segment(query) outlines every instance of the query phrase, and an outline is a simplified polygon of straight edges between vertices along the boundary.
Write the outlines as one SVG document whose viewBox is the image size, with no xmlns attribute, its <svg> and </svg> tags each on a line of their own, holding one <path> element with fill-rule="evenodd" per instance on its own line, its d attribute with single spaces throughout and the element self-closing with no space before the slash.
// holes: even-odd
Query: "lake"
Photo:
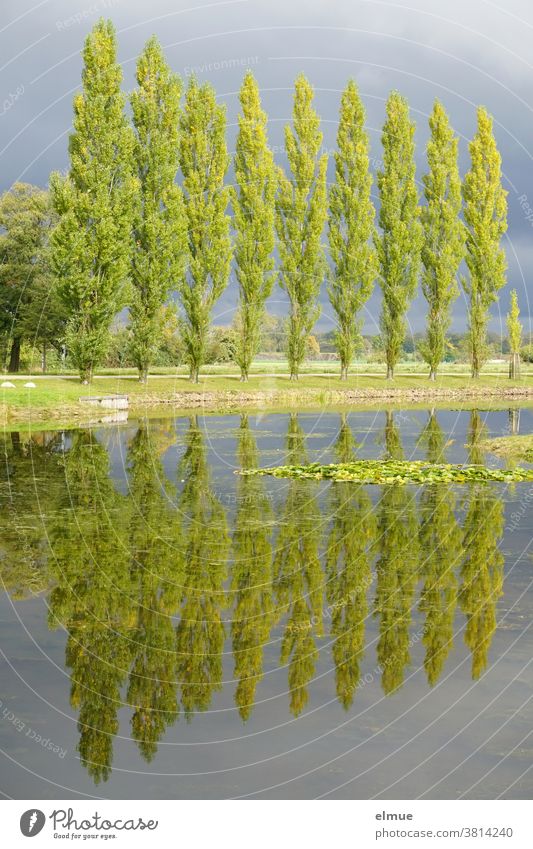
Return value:
<svg viewBox="0 0 533 849">
<path fill-rule="evenodd" d="M 15 432 L 2 434 L 0 572 L 3 582 L 0 615 L 0 745 L 4 753 L 2 789 L 11 798 L 246 798 L 527 799 L 533 795 L 533 637 L 532 484 L 382 486 L 237 476 L 235 469 L 292 463 L 390 457 L 502 465 L 482 448 L 483 438 L 533 430 L 533 407 L 519 410 L 338 410 L 181 415 L 64 431 Z"/>
</svg>

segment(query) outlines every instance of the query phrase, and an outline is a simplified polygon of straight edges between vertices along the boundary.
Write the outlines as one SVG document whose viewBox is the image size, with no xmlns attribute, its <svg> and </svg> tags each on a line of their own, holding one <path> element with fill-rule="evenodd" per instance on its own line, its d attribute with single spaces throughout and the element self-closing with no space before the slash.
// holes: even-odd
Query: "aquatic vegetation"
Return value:
<svg viewBox="0 0 533 849">
<path fill-rule="evenodd" d="M 516 468 L 512 469 L 495 469 L 482 465 L 457 465 L 424 461 L 386 460 L 356 460 L 346 463 L 293 465 L 255 469 L 240 469 L 237 474 L 248 475 L 264 474 L 280 478 L 306 478 L 319 480 L 350 481 L 362 484 L 393 484 L 476 483 L 496 481 L 507 483 L 533 480 L 533 469 Z"/>
<path fill-rule="evenodd" d="M 529 434 L 527 435 L 514 435 L 506 437 L 500 437 L 487 440 L 483 443 L 486 450 L 498 456 L 514 460 L 521 460 L 528 463 L 533 463 L 533 435 Z"/>
</svg>

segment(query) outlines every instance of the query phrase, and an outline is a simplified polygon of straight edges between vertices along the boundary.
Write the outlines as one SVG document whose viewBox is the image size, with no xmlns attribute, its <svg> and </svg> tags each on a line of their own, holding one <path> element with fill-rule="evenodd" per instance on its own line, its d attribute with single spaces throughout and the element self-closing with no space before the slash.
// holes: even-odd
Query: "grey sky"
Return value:
<svg viewBox="0 0 533 849">
<path fill-rule="evenodd" d="M 119 34 L 119 57 L 124 69 L 125 89 L 132 89 L 135 58 L 152 32 L 158 36 L 174 69 L 183 75 L 193 72 L 215 84 L 219 98 L 227 104 L 230 148 L 234 140 L 238 90 L 245 68 L 251 66 L 259 81 L 269 119 L 270 140 L 282 162 L 283 126 L 290 117 L 293 79 L 303 70 L 315 85 L 317 108 L 322 118 L 325 148 L 334 148 L 339 96 L 348 77 L 355 76 L 366 104 L 374 170 L 379 167 L 381 152 L 379 137 L 384 115 L 384 100 L 392 87 L 407 95 L 417 124 L 419 177 L 423 172 L 427 119 L 435 95 L 443 101 L 461 140 L 461 168 L 464 173 L 468 162 L 467 141 L 475 130 L 475 105 L 482 103 L 494 114 L 496 135 L 503 158 L 505 186 L 509 192 L 509 232 L 506 244 L 510 283 L 517 288 L 527 324 L 533 267 L 533 219 L 533 58 L 530 47 L 533 36 L 533 4 L 524 0 L 424 0 L 283 0 L 149 0 L 0 0 L 0 154 L 2 191 L 18 179 L 45 185 L 50 171 L 67 167 L 67 139 L 71 121 L 72 94 L 79 88 L 81 67 L 80 52 L 85 36 L 99 16 L 112 17 Z M 222 324 L 236 302 L 233 283 L 217 307 L 218 321 Z M 377 294 L 369 301 L 366 330 L 375 331 L 380 302 Z M 410 310 L 412 328 L 419 329 L 425 308 L 420 297 Z M 464 305 L 461 298 L 456 305 L 454 327 L 464 328 Z M 277 290 L 270 309 L 280 311 L 284 296 Z M 501 318 L 496 308 L 492 327 L 499 330 Z M 500 310 L 506 313 L 509 295 L 502 295 Z M 327 326 L 327 303 L 321 326 Z"/>
</svg>

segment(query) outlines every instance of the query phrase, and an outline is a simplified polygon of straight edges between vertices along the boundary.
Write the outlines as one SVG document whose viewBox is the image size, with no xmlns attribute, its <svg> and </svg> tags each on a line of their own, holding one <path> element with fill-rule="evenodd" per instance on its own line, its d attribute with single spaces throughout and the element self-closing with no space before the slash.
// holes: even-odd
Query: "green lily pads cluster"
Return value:
<svg viewBox="0 0 533 849">
<path fill-rule="evenodd" d="M 507 483 L 519 481 L 533 481 L 533 469 L 516 468 L 512 469 L 494 469 L 481 465 L 432 464 L 424 461 L 402 461 L 358 460 L 353 462 L 322 465 L 318 463 L 296 466 L 284 466 L 256 469 L 242 469 L 238 473 L 244 475 L 270 475 L 280 478 L 297 478 L 356 482 L 362 484 L 399 484 L 470 483 L 497 481 Z"/>
</svg>

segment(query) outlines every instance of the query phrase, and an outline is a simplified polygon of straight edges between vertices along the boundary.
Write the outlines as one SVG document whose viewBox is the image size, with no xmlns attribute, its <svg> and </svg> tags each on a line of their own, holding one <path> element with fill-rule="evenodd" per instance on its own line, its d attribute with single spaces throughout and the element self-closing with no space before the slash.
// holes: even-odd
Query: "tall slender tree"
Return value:
<svg viewBox="0 0 533 849">
<path fill-rule="evenodd" d="M 319 117 L 313 108 L 313 88 L 305 77 L 301 75 L 296 79 L 293 112 L 293 128 L 287 126 L 285 130 L 285 145 L 290 171 L 290 177 L 279 171 L 279 191 L 276 204 L 276 224 L 281 264 L 279 281 L 282 288 L 287 292 L 290 302 L 290 313 L 288 325 L 288 358 L 291 380 L 298 379 L 299 370 L 305 356 L 308 337 L 320 313 L 318 297 L 326 266 L 321 236 L 327 216 L 327 193 L 326 184 L 327 154 L 320 155 L 322 140 Z"/>
<path fill-rule="evenodd" d="M 510 309 L 506 319 L 510 352 L 509 378 L 514 379 L 518 378 L 520 374 L 520 351 L 523 329 L 519 318 L 520 314 L 516 290 L 511 290 L 511 300 Z"/>
<path fill-rule="evenodd" d="M 274 226 L 277 177 L 273 156 L 268 146 L 266 113 L 262 110 L 258 85 L 252 73 L 248 70 L 240 92 L 242 113 L 239 117 L 239 130 L 236 143 L 235 166 L 236 191 L 233 198 L 234 222 L 236 234 L 235 249 L 236 272 L 239 285 L 240 299 L 237 317 L 238 332 L 236 350 L 236 360 L 240 368 L 242 381 L 247 381 L 251 363 L 260 345 L 262 319 L 265 311 L 265 303 L 272 290 L 275 278 L 273 253 L 275 241 L 275 231 Z"/>
<path fill-rule="evenodd" d="M 424 235 L 422 250 L 423 273 L 422 278 L 422 291 L 428 303 L 426 338 L 420 347 L 421 352 L 430 369 L 429 379 L 435 380 L 438 367 L 444 356 L 446 341 L 446 333 L 451 321 L 450 311 L 451 303 L 458 296 L 457 273 L 465 252 L 465 235 L 464 226 L 459 216 L 461 209 L 461 185 L 458 167 L 458 139 L 451 128 L 444 106 L 436 99 L 429 121 L 431 135 L 427 147 L 428 172 L 423 178 L 424 192 L 427 203 L 421 212 Z"/>
<path fill-rule="evenodd" d="M 337 140 L 338 150 L 335 154 L 335 181 L 329 193 L 329 247 L 333 267 L 328 286 L 329 299 L 337 318 L 335 340 L 341 363 L 341 379 L 347 379 L 348 369 L 356 351 L 361 342 L 359 312 L 370 296 L 377 271 L 376 255 L 370 241 L 374 231 L 375 212 L 371 198 L 372 176 L 369 169 L 369 141 L 365 126 L 365 111 L 355 82 L 350 80 L 342 95 Z"/>
<path fill-rule="evenodd" d="M 380 321 L 386 360 L 388 380 L 394 378 L 394 369 L 399 359 L 406 330 L 405 315 L 416 290 L 420 263 L 420 253 L 422 245 L 422 230 L 415 177 L 414 144 L 415 125 L 410 119 L 408 103 L 398 92 L 392 92 L 388 98 L 386 110 L 387 116 L 382 132 L 383 155 L 383 168 L 376 176 L 381 203 L 379 221 L 382 232 L 374 238 L 379 262 L 379 280 L 383 297 Z"/>
<path fill-rule="evenodd" d="M 137 66 L 137 89 L 130 95 L 135 138 L 134 152 L 136 173 L 139 181 L 139 199 L 134 224 L 134 246 L 132 266 L 132 296 L 130 308 L 131 345 L 132 355 L 142 382 L 146 381 L 149 368 L 161 339 L 163 307 L 171 289 L 183 278 L 187 243 L 185 216 L 182 191 L 175 183 L 179 162 L 179 129 L 181 82 L 170 70 L 158 40 L 152 36 L 139 58 Z"/>
<path fill-rule="evenodd" d="M 477 131 L 469 146 L 472 165 L 463 182 L 464 214 L 467 227 L 466 249 L 466 261 L 469 273 L 468 277 L 462 277 L 462 284 L 469 303 L 469 343 L 473 378 L 478 378 L 487 356 L 486 334 L 490 306 L 497 298 L 499 289 L 505 284 L 507 263 L 501 240 L 507 228 L 507 193 L 501 185 L 501 158 L 493 133 L 493 120 L 485 108 L 480 106 L 477 111 Z"/>
<path fill-rule="evenodd" d="M 186 216 L 188 232 L 189 265 L 187 273 L 179 283 L 178 290 L 183 310 L 181 325 L 186 358 L 190 371 L 190 380 L 199 382 L 199 370 L 205 360 L 210 318 L 213 307 L 225 288 L 229 278 L 232 250 L 229 218 L 226 214 L 230 191 L 223 183 L 229 164 L 229 158 L 225 139 L 226 121 L 225 108 L 217 104 L 215 90 L 208 84 L 201 85 L 192 77 L 186 91 L 185 106 L 181 121 L 180 161 L 186 200 Z"/>
<path fill-rule="evenodd" d="M 52 260 L 59 284 L 59 291 L 68 311 L 67 345 L 84 384 L 91 382 L 94 369 L 104 356 L 108 344 L 110 327 L 116 312 L 127 303 L 131 255 L 131 231 L 137 184 L 133 171 L 133 132 L 126 119 L 121 88 L 122 72 L 116 58 L 116 37 L 112 22 L 100 20 L 86 39 L 84 51 L 83 91 L 74 98 L 74 130 L 69 139 L 70 170 L 66 179 L 55 173 L 51 179 L 52 199 L 60 220 L 52 235 Z"/>
</svg>

